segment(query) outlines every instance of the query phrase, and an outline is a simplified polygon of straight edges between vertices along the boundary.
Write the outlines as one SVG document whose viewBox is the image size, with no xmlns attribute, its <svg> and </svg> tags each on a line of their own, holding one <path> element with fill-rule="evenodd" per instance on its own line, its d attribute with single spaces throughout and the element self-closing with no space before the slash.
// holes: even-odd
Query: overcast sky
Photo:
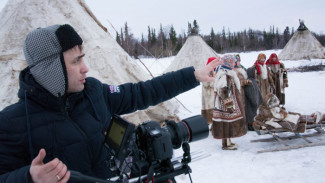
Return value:
<svg viewBox="0 0 325 183">
<path fill-rule="evenodd" d="M 114 30 L 108 22 L 108 19 L 118 31 L 127 22 L 130 29 L 136 38 L 140 38 L 142 33 L 146 36 L 148 27 L 155 28 L 157 33 L 161 23 L 164 28 L 168 28 L 173 25 L 177 34 L 179 34 L 187 31 L 187 22 L 192 23 L 195 18 L 200 26 L 200 33 L 205 34 L 209 34 L 213 26 L 215 33 L 221 32 L 223 27 L 228 31 L 228 27 L 231 32 L 244 30 L 250 28 L 263 31 L 264 30 L 268 31 L 272 25 L 279 28 L 282 33 L 286 26 L 296 29 L 299 25 L 299 18 L 304 20 L 307 27 L 313 32 L 325 34 L 325 0 L 195 0 L 117 0 L 85 0 L 90 8 L 102 23 L 113 34 Z M 7 0 L 0 0 L 0 8 L 1 10 Z"/>
</svg>

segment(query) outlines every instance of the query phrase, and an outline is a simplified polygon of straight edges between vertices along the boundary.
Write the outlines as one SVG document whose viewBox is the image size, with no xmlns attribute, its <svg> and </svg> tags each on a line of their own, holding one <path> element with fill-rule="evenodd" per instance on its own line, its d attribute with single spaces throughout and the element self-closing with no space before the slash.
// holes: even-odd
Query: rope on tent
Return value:
<svg viewBox="0 0 325 183">
<path fill-rule="evenodd" d="M 100 27 L 106 32 L 108 32 L 107 28 L 100 23 L 100 22 L 92 12 L 89 8 L 84 1 L 85 0 L 78 0 L 79 3 L 85 10 L 94 20 L 98 25 Z"/>
<path fill-rule="evenodd" d="M 152 73 L 149 69 L 142 61 L 139 57 L 138 59 L 140 62 L 145 68 L 149 73 L 150 74 L 153 79 L 154 77 Z M 184 110 L 185 108 L 188 112 L 192 113 L 192 111 L 191 111 L 186 107 L 185 106 L 182 102 L 180 102 L 175 96 L 174 98 L 175 100 L 184 107 Z M 140 44 L 139 44 L 141 47 L 153 57 L 157 60 L 157 58 L 148 50 Z M 107 20 L 112 27 L 116 32 L 117 35 L 118 33 L 115 28 L 109 20 L 107 18 Z"/>
<path fill-rule="evenodd" d="M 152 77 L 153 78 L 154 78 L 153 74 L 151 72 L 141 60 L 139 57 L 138 59 L 140 62 L 146 69 Z M 192 113 L 192 111 L 191 111 L 186 107 L 185 106 L 182 102 L 180 102 L 175 96 L 174 98 L 175 100 L 185 108 L 188 112 Z"/>
<path fill-rule="evenodd" d="M 138 59 L 141 63 L 146 69 L 152 77 L 153 79 L 154 77 L 150 70 L 149 71 L 149 67 L 148 69 L 147 67 L 142 61 L 139 57 Z"/>
<path fill-rule="evenodd" d="M 175 100 L 185 108 L 188 112 L 192 113 L 189 109 L 185 107 L 186 106 L 175 97 L 174 98 Z M 153 78 L 155 77 L 153 75 L 143 62 L 142 62 L 140 58 L 138 58 L 141 63 L 146 69 Z"/>
</svg>

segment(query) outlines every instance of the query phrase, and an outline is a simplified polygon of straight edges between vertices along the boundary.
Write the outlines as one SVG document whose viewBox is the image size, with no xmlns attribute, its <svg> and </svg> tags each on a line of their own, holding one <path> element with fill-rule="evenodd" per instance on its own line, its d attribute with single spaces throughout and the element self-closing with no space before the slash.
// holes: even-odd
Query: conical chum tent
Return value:
<svg viewBox="0 0 325 183">
<path fill-rule="evenodd" d="M 308 59 L 306 60 L 315 59 L 323 59 L 325 58 L 324 49 L 322 45 L 320 43 L 308 29 L 305 25 L 303 21 L 300 21 L 300 25 L 292 37 L 278 56 L 280 60 L 299 60 Z"/>
<path fill-rule="evenodd" d="M 151 77 L 142 70 L 118 44 L 94 16 L 83 0 L 71 0 L 67 1 L 57 0 L 46 1 L 40 0 L 10 0 L 3 9 L 0 14 L 0 76 L 1 80 L 0 85 L 0 110 L 9 105 L 18 101 L 17 93 L 18 89 L 18 78 L 20 71 L 27 67 L 23 52 L 23 44 L 27 34 L 32 30 L 39 27 L 44 27 L 56 24 L 69 24 L 73 26 L 83 39 L 84 43 L 85 61 L 89 68 L 88 76 L 95 77 L 105 83 L 114 85 L 130 82 L 136 82 L 150 79 Z M 139 111 L 126 117 L 130 122 L 138 123 L 149 120 L 163 121 L 165 119 L 170 119 L 179 120 L 177 115 L 179 107 L 175 101 L 168 101 L 143 111 Z"/>
<path fill-rule="evenodd" d="M 192 35 L 187 38 L 185 43 L 175 58 L 170 65 L 164 72 L 174 71 L 183 68 L 187 67 L 192 66 L 196 69 L 205 66 L 207 62 L 210 57 L 216 57 L 218 54 L 203 40 L 201 36 L 197 35 Z M 201 100 L 202 102 L 201 113 L 206 119 L 210 124 L 212 121 L 212 114 L 214 95 L 213 82 L 206 82 L 202 84 L 202 96 Z"/>
<path fill-rule="evenodd" d="M 187 39 L 185 43 L 175 58 L 164 72 L 168 72 L 177 70 L 183 68 L 187 67 L 192 66 L 196 69 L 205 66 L 209 57 L 215 57 L 217 54 L 210 46 L 205 43 L 201 36 L 197 35 L 192 35 L 187 38 Z"/>
</svg>

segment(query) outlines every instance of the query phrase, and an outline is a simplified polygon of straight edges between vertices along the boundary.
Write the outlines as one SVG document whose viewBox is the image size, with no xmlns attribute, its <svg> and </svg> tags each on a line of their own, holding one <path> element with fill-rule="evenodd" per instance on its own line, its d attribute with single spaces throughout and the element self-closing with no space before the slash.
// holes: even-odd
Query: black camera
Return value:
<svg viewBox="0 0 325 183">
<path fill-rule="evenodd" d="M 209 131 L 207 121 L 203 116 L 199 115 L 187 118 L 177 123 L 171 120 L 166 120 L 163 127 L 161 127 L 160 122 L 152 121 L 145 122 L 137 126 L 131 123 L 117 115 L 114 115 L 107 131 L 105 142 L 110 151 L 115 162 L 110 166 L 116 170 L 116 175 L 121 175 L 126 174 L 125 170 L 127 169 L 131 172 L 128 178 L 137 177 L 139 180 L 145 177 L 150 181 L 154 176 L 155 182 L 157 182 L 172 179 L 176 176 L 185 173 L 190 173 L 191 170 L 187 164 L 191 161 L 190 150 L 188 143 L 200 140 L 208 137 Z M 179 149 L 182 145 L 184 153 L 182 161 L 182 167 L 175 169 L 171 160 L 173 156 L 173 149 Z"/>
</svg>

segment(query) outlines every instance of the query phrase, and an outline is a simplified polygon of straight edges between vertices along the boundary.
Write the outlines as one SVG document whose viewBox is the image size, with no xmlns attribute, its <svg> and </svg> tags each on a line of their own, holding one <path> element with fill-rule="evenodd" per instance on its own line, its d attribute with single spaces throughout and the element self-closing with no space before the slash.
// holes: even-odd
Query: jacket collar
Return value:
<svg viewBox="0 0 325 183">
<path fill-rule="evenodd" d="M 57 97 L 53 95 L 45 89 L 39 84 L 37 83 L 30 72 L 29 68 L 28 67 L 21 71 L 19 78 L 19 83 L 20 87 L 18 92 L 18 96 L 21 100 L 26 98 L 25 97 L 25 92 L 26 92 L 28 100 L 31 100 L 36 103 L 44 107 L 45 108 L 56 110 L 63 110 L 61 109 L 65 106 L 67 99 L 69 102 L 71 107 L 73 107 L 79 99 L 83 97 L 83 92 L 76 93 L 59 97 Z"/>
</svg>

